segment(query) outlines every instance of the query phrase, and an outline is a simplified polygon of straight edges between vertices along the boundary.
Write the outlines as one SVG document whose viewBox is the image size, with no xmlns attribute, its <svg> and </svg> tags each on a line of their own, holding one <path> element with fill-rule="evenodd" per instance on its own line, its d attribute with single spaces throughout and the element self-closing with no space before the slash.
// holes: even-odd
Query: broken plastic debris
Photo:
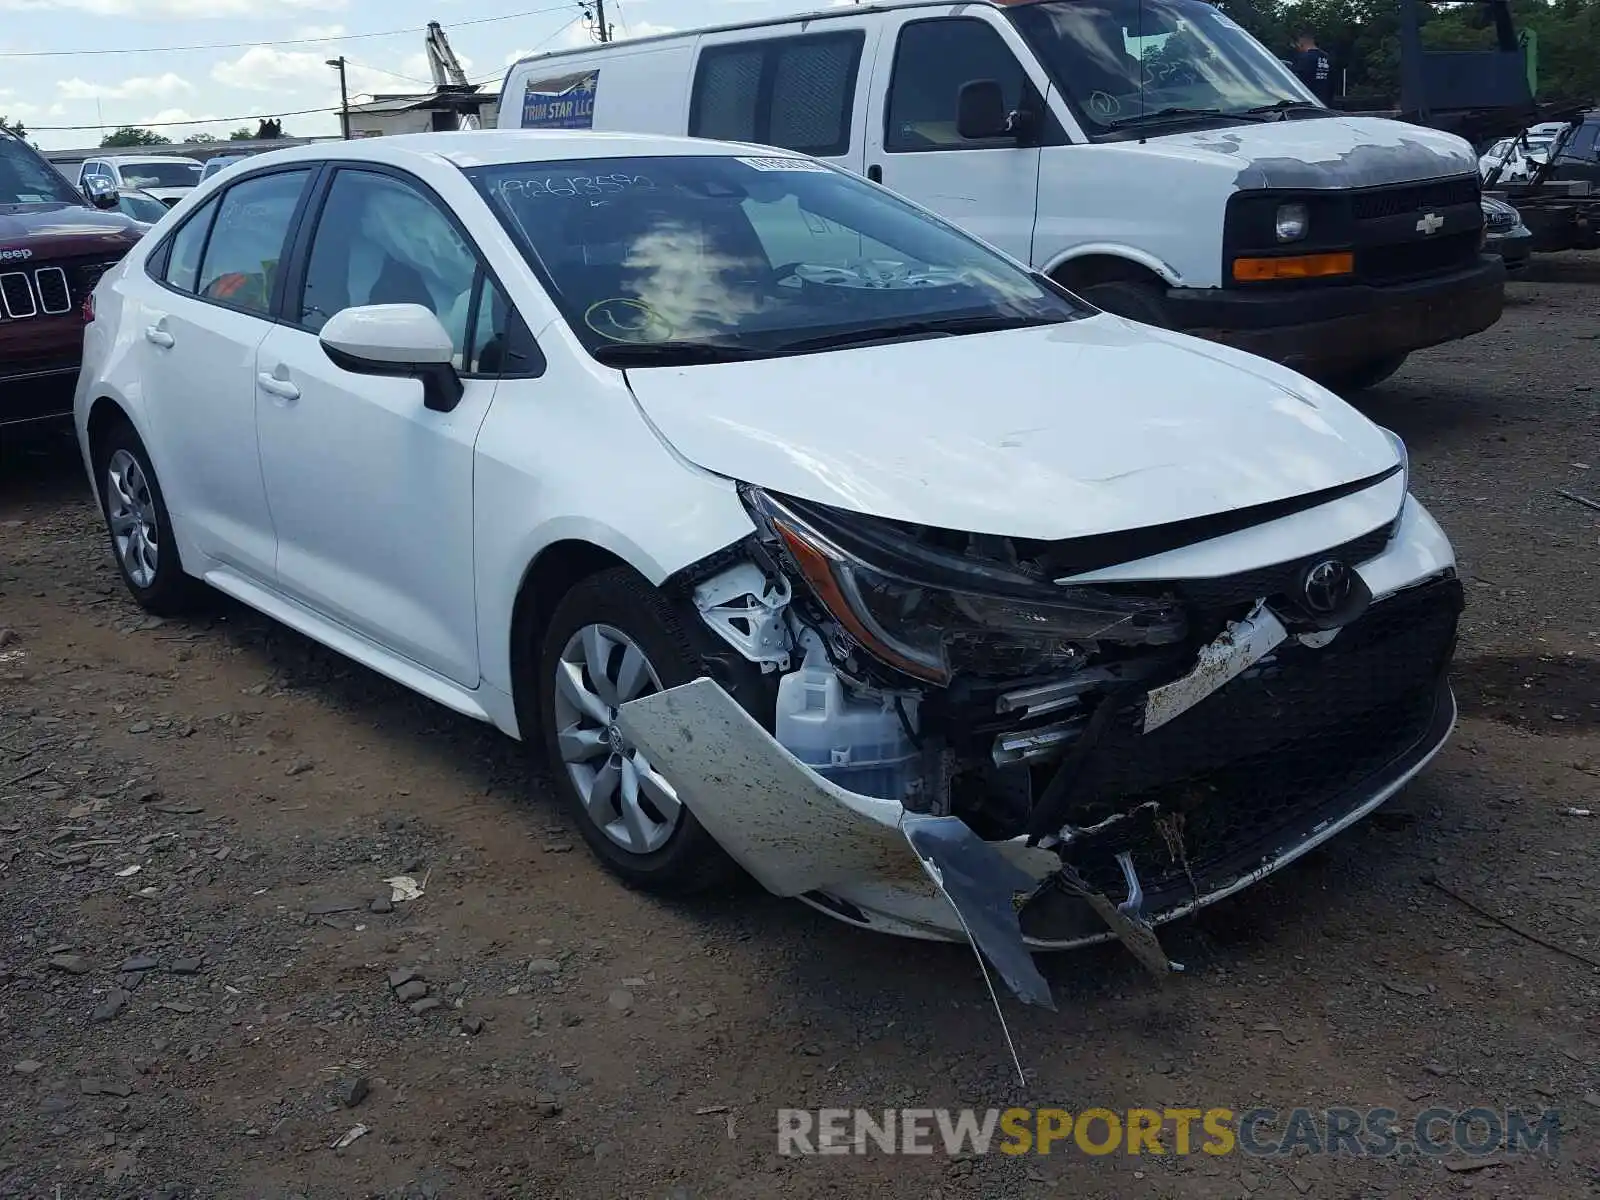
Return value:
<svg viewBox="0 0 1600 1200">
<path fill-rule="evenodd" d="M 384 880 L 392 889 L 390 900 L 394 903 L 416 900 L 424 894 L 424 885 L 410 876 L 404 875 L 398 875 Z"/>
<path fill-rule="evenodd" d="M 370 1132 L 369 1128 L 363 1124 L 357 1124 L 333 1143 L 331 1149 L 340 1150 L 347 1147 L 363 1136 Z"/>
<path fill-rule="evenodd" d="M 1593 810 L 1587 808 L 1575 807 L 1570 807 L 1563 809 L 1565 815 L 1577 817 L 1589 817 L 1593 815 Z"/>
<path fill-rule="evenodd" d="M 137 864 L 131 864 L 115 872 L 116 877 L 121 878 L 128 878 L 138 874 L 143 868 Z"/>
</svg>

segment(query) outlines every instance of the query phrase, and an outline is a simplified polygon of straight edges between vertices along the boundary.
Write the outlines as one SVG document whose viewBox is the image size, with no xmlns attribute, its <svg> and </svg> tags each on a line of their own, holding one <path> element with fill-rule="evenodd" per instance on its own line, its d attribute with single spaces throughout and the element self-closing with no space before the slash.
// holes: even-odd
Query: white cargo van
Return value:
<svg viewBox="0 0 1600 1200">
<path fill-rule="evenodd" d="M 1202 0 L 1030 0 L 1020 4 L 907 2 L 841 6 L 804 16 L 633 40 L 525 58 L 508 73 L 499 111 L 501 127 L 661 132 L 766 144 L 802 151 L 887 185 L 1113 312 L 1239 346 L 1347 388 L 1371 384 L 1393 372 L 1412 350 L 1469 335 L 1494 324 L 1502 311 L 1504 271 L 1498 258 L 1484 255 L 1477 156 L 1465 140 L 1418 126 L 1333 112 L 1317 103 L 1280 61 L 1225 15 Z"/>
</svg>

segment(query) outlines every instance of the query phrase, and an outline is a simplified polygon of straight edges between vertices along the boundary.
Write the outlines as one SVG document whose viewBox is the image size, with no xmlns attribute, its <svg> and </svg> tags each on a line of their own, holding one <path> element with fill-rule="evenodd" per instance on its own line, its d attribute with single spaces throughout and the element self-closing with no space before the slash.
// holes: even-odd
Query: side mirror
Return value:
<svg viewBox="0 0 1600 1200">
<path fill-rule="evenodd" d="M 101 176 L 91 176 L 84 181 L 84 190 L 86 197 L 94 208 L 101 210 L 111 210 L 118 207 L 120 199 L 119 189 L 113 184 Z"/>
<path fill-rule="evenodd" d="M 963 139 L 972 140 L 998 139 L 1013 135 L 1010 114 L 1005 105 L 1001 85 L 996 80 L 979 80 L 966 83 L 959 89 L 957 107 L 957 131 Z"/>
<path fill-rule="evenodd" d="M 434 313 L 419 304 L 383 304 L 346 308 L 329 319 L 320 333 L 320 344 L 331 361 L 345 371 L 365 375 L 415 378 L 422 383 L 425 408 L 439 412 L 451 412 L 459 403 L 465 390 L 453 363 L 454 347 L 450 336 Z"/>
</svg>

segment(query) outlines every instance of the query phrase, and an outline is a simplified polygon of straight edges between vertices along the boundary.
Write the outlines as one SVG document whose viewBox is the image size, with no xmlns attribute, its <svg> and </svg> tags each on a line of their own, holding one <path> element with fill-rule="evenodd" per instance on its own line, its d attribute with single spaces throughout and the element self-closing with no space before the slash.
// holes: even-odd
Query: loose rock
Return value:
<svg viewBox="0 0 1600 1200">
<path fill-rule="evenodd" d="M 365 1076 L 357 1076 L 343 1082 L 340 1086 L 338 1092 L 338 1097 L 342 1105 L 347 1108 L 353 1108 L 359 1105 L 367 1096 L 370 1090 L 370 1082 Z"/>
</svg>

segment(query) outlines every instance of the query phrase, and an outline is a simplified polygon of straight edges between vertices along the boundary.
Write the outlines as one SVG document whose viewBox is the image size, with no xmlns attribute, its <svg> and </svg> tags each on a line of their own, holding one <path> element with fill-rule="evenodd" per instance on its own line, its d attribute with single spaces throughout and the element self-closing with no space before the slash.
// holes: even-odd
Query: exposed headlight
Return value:
<svg viewBox="0 0 1600 1200">
<path fill-rule="evenodd" d="M 1276 213 L 1275 226 L 1276 235 L 1279 242 L 1291 242 L 1303 239 L 1307 234 L 1309 226 L 1309 214 L 1307 206 L 1302 203 L 1287 203 L 1279 206 Z"/>
<path fill-rule="evenodd" d="M 1187 616 L 1176 601 L 1057 586 L 992 560 L 971 558 L 918 542 L 890 523 L 773 496 L 757 488 L 745 488 L 744 498 L 758 524 L 780 542 L 816 599 L 867 652 L 888 665 L 920 679 L 942 684 L 964 669 L 992 675 L 1070 668 L 1083 663 L 1102 641 L 1125 645 L 1164 645 L 1181 641 L 1187 634 Z"/>
</svg>

